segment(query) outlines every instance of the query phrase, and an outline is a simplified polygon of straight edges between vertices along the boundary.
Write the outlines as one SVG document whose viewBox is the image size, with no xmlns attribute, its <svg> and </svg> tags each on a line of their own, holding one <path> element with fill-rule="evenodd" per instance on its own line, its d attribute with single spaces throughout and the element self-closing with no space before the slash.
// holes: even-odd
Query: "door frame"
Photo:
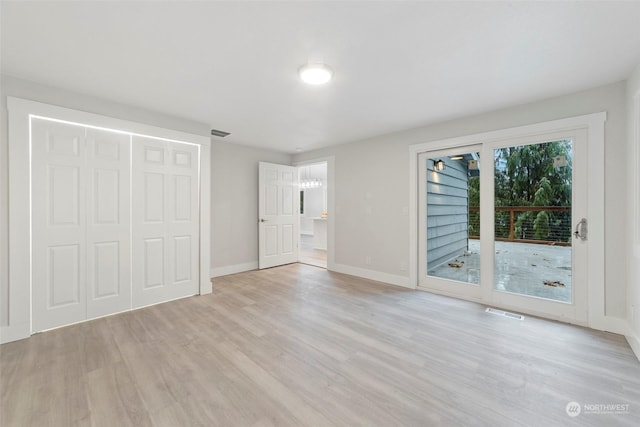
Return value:
<svg viewBox="0 0 640 427">
<path fill-rule="evenodd" d="M 410 283 L 414 288 L 418 288 L 418 165 L 418 158 L 421 152 L 459 148 L 486 142 L 508 139 L 530 137 L 537 134 L 552 133 L 585 128 L 588 137 L 587 184 L 589 194 L 587 205 L 589 217 L 588 265 L 587 270 L 588 282 L 587 286 L 588 294 L 588 319 L 586 323 L 578 322 L 595 329 L 615 331 L 621 331 L 621 324 L 606 316 L 605 305 L 604 208 L 604 171 L 602 167 L 604 151 L 606 112 L 591 114 L 486 132 L 416 144 L 409 147 L 409 201 L 410 228 L 409 264 Z M 466 298 L 458 294 L 451 296 Z M 566 317 L 557 320 L 567 321 Z"/>
<path fill-rule="evenodd" d="M 8 301 L 7 306 L 0 306 L 0 311 L 9 310 L 0 317 L 5 323 L 0 329 L 0 344 L 29 337 L 32 331 L 31 318 L 31 291 L 31 148 L 30 117 L 35 116 L 99 129 L 103 129 L 164 140 L 200 145 L 200 162 L 199 167 L 200 183 L 199 206 L 200 211 L 199 284 L 199 294 L 212 293 L 210 278 L 210 165 L 211 146 L 210 137 L 202 136 L 106 116 L 52 105 L 34 101 L 7 96 L 8 124 L 9 214 L 8 218 L 9 230 L 9 279 L 7 297 Z"/>
<path fill-rule="evenodd" d="M 327 166 L 327 271 L 335 271 L 335 156 L 328 156 L 295 162 L 292 165 L 298 168 L 309 165 L 326 162 Z"/>
</svg>

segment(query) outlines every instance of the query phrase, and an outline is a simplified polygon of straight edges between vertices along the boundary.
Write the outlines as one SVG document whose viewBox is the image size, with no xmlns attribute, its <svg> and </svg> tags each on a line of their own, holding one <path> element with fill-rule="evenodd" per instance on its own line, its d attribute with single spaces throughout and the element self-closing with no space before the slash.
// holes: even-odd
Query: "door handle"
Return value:
<svg viewBox="0 0 640 427">
<path fill-rule="evenodd" d="M 263 223 L 269 221 L 264 219 L 265 218 L 260 218 L 259 222 Z"/>
<path fill-rule="evenodd" d="M 588 231 L 587 224 L 587 220 L 586 218 L 582 218 L 576 225 L 576 227 L 574 233 L 573 233 L 575 238 L 579 238 L 584 241 L 587 240 L 587 235 Z"/>
</svg>

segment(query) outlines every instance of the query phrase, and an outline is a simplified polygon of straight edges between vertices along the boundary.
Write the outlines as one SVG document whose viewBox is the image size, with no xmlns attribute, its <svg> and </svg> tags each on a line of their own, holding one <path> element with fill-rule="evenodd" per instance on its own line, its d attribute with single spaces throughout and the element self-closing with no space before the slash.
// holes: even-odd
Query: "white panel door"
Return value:
<svg viewBox="0 0 640 427">
<path fill-rule="evenodd" d="M 198 259 L 199 253 L 199 181 L 199 147 L 192 145 L 134 136 L 132 145 L 133 159 L 133 282 L 132 287 L 134 308 L 197 294 L 199 287 Z"/>
<path fill-rule="evenodd" d="M 299 206 L 297 168 L 290 166 L 260 162 L 259 167 L 259 266 L 260 269 L 291 263 L 298 261 L 298 248 Z"/>
<path fill-rule="evenodd" d="M 88 177 L 87 182 L 87 318 L 93 318 L 131 309 L 130 252 L 130 143 L 131 135 L 92 129 L 87 129 L 87 143 L 86 156 Z"/>
<path fill-rule="evenodd" d="M 86 319 L 86 295 L 85 291 L 86 271 L 86 197 L 85 128 L 77 126 L 33 118 L 32 123 L 32 263 L 32 331 L 36 332 Z"/>
</svg>

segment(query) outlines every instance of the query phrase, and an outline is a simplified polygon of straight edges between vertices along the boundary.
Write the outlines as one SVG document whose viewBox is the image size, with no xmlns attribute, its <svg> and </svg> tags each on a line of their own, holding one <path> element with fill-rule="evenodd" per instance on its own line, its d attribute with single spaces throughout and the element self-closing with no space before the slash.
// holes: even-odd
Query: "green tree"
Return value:
<svg viewBox="0 0 640 427">
<path fill-rule="evenodd" d="M 470 207 L 479 207 L 480 203 L 480 181 L 479 177 L 468 177 L 468 202 Z M 480 221 L 479 219 L 480 215 L 479 211 L 469 211 L 469 217 L 468 232 L 470 236 L 480 236 Z"/>
<path fill-rule="evenodd" d="M 572 143 L 569 139 L 550 142 L 497 149 L 494 153 L 495 171 L 495 206 L 571 206 Z M 539 211 L 519 213 L 514 226 L 516 238 L 543 240 L 566 241 L 571 238 L 570 221 L 570 213 L 560 212 Z M 496 212 L 496 237 L 508 237 L 510 220 L 508 212 Z M 553 158 L 557 156 L 565 156 L 568 165 L 558 168 L 554 167 Z"/>
</svg>

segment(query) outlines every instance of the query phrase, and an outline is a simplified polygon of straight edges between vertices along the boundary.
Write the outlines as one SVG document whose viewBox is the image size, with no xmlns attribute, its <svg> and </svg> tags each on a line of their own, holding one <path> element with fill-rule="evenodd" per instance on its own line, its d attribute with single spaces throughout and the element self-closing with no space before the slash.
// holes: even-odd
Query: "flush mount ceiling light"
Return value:
<svg viewBox="0 0 640 427">
<path fill-rule="evenodd" d="M 325 84 L 330 81 L 333 76 L 333 70 L 329 67 L 323 63 L 309 63 L 299 68 L 298 73 L 302 81 L 308 84 L 315 85 L 320 85 Z"/>
</svg>

